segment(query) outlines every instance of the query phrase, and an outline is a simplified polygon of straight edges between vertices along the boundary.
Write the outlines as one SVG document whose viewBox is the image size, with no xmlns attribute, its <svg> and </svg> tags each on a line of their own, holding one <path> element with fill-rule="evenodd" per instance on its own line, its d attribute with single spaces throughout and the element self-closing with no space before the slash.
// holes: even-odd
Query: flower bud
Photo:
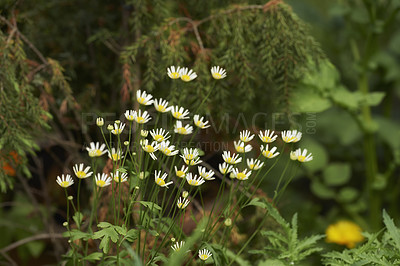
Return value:
<svg viewBox="0 0 400 266">
<path fill-rule="evenodd" d="M 102 117 L 98 117 L 96 120 L 97 127 L 98 126 L 100 127 L 104 125 L 104 119 Z"/>
<path fill-rule="evenodd" d="M 149 132 L 146 130 L 141 130 L 141 136 L 143 137 L 147 137 Z"/>
<path fill-rule="evenodd" d="M 73 200 L 73 196 L 68 196 L 68 198 L 67 199 L 71 201 Z"/>
<path fill-rule="evenodd" d="M 122 122 L 119 120 L 115 120 L 116 125 L 117 124 L 120 124 Z"/>
<path fill-rule="evenodd" d="M 129 145 L 129 141 L 124 141 L 124 145 L 127 146 Z"/>
<path fill-rule="evenodd" d="M 177 240 L 175 238 L 171 238 L 171 242 L 175 242 Z"/>
<path fill-rule="evenodd" d="M 107 131 L 108 130 L 110 131 L 114 129 L 113 125 L 109 124 L 107 127 Z"/>
<path fill-rule="evenodd" d="M 183 191 L 182 193 L 182 197 L 185 198 L 187 198 L 189 194 L 187 191 Z"/>
<path fill-rule="evenodd" d="M 232 220 L 229 218 L 227 218 L 224 222 L 225 226 L 230 227 L 232 224 Z"/>
<path fill-rule="evenodd" d="M 68 225 L 68 222 L 64 222 L 62 225 L 65 227 L 69 226 Z"/>
</svg>

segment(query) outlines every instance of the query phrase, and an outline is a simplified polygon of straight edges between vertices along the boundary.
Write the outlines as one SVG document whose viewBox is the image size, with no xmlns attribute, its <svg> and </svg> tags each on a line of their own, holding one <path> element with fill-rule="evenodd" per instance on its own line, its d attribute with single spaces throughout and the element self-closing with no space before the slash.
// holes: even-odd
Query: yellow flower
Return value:
<svg viewBox="0 0 400 266">
<path fill-rule="evenodd" d="M 364 240 L 364 238 L 361 233 L 362 231 L 360 227 L 356 224 L 352 222 L 343 220 L 331 225 L 326 229 L 326 242 L 331 243 L 335 243 L 341 245 L 345 245 L 349 248 L 354 248 L 355 244 Z"/>
</svg>

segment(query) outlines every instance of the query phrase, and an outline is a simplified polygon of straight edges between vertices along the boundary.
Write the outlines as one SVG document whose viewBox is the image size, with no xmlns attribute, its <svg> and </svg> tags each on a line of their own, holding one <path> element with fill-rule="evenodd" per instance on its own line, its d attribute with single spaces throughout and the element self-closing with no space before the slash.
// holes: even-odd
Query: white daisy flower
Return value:
<svg viewBox="0 0 400 266">
<path fill-rule="evenodd" d="M 308 162 L 312 160 L 313 160 L 313 158 L 312 153 L 311 153 L 307 155 L 307 149 L 305 149 L 304 148 L 303 153 L 300 148 L 298 149 L 293 153 L 297 156 L 297 160 L 300 162 Z M 292 152 L 291 154 L 291 159 L 292 157 Z"/>
<path fill-rule="evenodd" d="M 197 75 L 192 69 L 188 70 L 189 69 L 184 67 L 180 69 L 180 74 L 179 72 L 181 80 L 186 81 L 184 82 L 188 82 L 196 78 L 197 76 Z"/>
<path fill-rule="evenodd" d="M 170 141 L 168 139 L 167 141 L 160 142 L 159 149 L 164 155 L 169 156 L 173 156 L 179 153 L 179 150 L 175 150 L 175 146 L 174 145 L 170 145 Z"/>
<path fill-rule="evenodd" d="M 261 130 L 259 134 L 260 135 L 258 135 L 262 142 L 267 143 L 271 143 L 275 141 L 277 137 L 277 135 L 274 135 L 274 131 L 266 130 L 264 132 Z"/>
<path fill-rule="evenodd" d="M 189 200 L 179 197 L 177 204 L 177 206 L 179 209 L 183 209 L 187 207 L 190 202 Z"/>
<path fill-rule="evenodd" d="M 252 146 L 249 144 L 245 146 L 245 143 L 241 141 L 235 142 L 237 141 L 234 141 L 234 145 L 237 152 L 240 153 L 246 153 L 251 151 L 252 150 Z"/>
<path fill-rule="evenodd" d="M 229 163 L 223 162 L 225 163 L 219 164 L 219 171 L 223 174 L 225 175 L 226 174 L 230 173 L 232 170 L 233 166 L 228 164 Z"/>
<path fill-rule="evenodd" d="M 192 176 L 194 175 L 191 173 L 187 173 L 186 175 L 186 179 L 189 185 L 194 186 L 199 186 L 205 182 L 205 181 L 201 176 L 197 177 L 197 175 Z"/>
<path fill-rule="evenodd" d="M 210 125 L 208 125 L 209 121 L 203 121 L 204 117 L 199 118 L 201 117 L 198 115 L 194 115 L 193 120 L 194 120 L 194 124 L 198 127 L 202 129 L 204 129 L 210 127 Z"/>
<path fill-rule="evenodd" d="M 102 174 L 98 173 L 95 177 L 95 182 L 98 187 L 104 187 L 110 185 L 112 180 L 107 174 L 103 173 Z"/>
<path fill-rule="evenodd" d="M 140 111 L 134 113 L 134 119 L 137 123 L 142 124 L 146 123 L 152 119 L 150 115 L 149 115 L 147 111 L 144 111 L 142 115 L 141 110 L 138 110 Z"/>
<path fill-rule="evenodd" d="M 159 149 L 159 145 L 157 141 L 153 141 L 150 145 L 148 139 L 142 139 L 140 142 L 141 146 L 142 144 L 142 149 L 146 152 L 151 156 L 153 160 L 157 160 L 157 157 L 153 153 Z"/>
<path fill-rule="evenodd" d="M 160 142 L 167 140 L 169 137 L 170 139 L 169 132 L 164 129 L 160 128 L 158 129 L 154 129 L 150 131 L 151 136 L 152 136 L 155 141 Z"/>
<path fill-rule="evenodd" d="M 181 121 L 176 121 L 176 123 L 174 127 L 174 132 L 182 135 L 187 135 L 192 133 L 193 131 L 193 127 L 189 125 L 186 125 L 184 128 L 183 125 Z"/>
<path fill-rule="evenodd" d="M 175 168 L 174 166 L 175 170 L 176 176 L 180 178 L 185 178 L 185 176 L 189 168 L 188 167 L 183 165 L 181 168 L 182 169 L 177 170 L 179 169 L 175 166 Z"/>
<path fill-rule="evenodd" d="M 114 123 L 114 128 L 111 132 L 115 135 L 120 135 L 122 132 L 125 126 L 125 124 L 123 123 L 118 123 L 120 124 Z"/>
<path fill-rule="evenodd" d="M 163 113 L 167 112 L 171 109 L 168 106 L 168 101 L 164 100 L 160 98 L 160 99 L 157 100 L 156 98 L 154 101 L 154 106 L 156 110 L 157 111 Z"/>
<path fill-rule="evenodd" d="M 246 169 L 243 171 L 239 171 L 239 169 L 238 168 L 234 168 L 232 171 L 232 173 L 236 179 L 243 181 L 243 180 L 247 180 L 250 175 L 251 175 L 252 171 L 247 169 Z"/>
<path fill-rule="evenodd" d="M 273 158 L 279 155 L 280 154 L 279 152 L 273 153 L 276 151 L 277 147 L 273 147 L 270 151 L 268 148 L 268 143 L 265 148 L 265 150 L 262 144 L 260 147 L 260 151 L 261 150 L 263 156 L 270 159 L 271 158 Z"/>
<path fill-rule="evenodd" d="M 282 132 L 282 140 L 287 143 L 293 143 L 297 142 L 301 139 L 302 135 L 302 133 L 297 131 L 298 130 L 287 130 Z"/>
<path fill-rule="evenodd" d="M 218 66 L 213 66 L 211 69 L 211 73 L 214 79 L 222 79 L 226 77 L 226 70 Z"/>
<path fill-rule="evenodd" d="M 216 179 L 212 176 L 215 174 L 213 170 L 209 170 L 207 173 L 206 169 L 207 171 L 206 167 L 198 166 L 198 171 L 200 176 L 206 180 L 212 180 Z"/>
<path fill-rule="evenodd" d="M 186 160 L 192 160 L 198 157 L 199 155 L 199 151 L 195 148 L 184 148 L 183 151 L 183 155 L 181 155 L 182 158 Z"/>
<path fill-rule="evenodd" d="M 206 261 L 210 256 L 211 258 L 212 254 L 209 250 L 205 249 L 201 250 L 200 250 L 198 255 L 201 260 Z"/>
<path fill-rule="evenodd" d="M 243 130 L 245 131 L 241 131 L 240 134 L 240 140 L 246 143 L 250 141 L 254 138 L 255 135 L 253 134 L 252 136 L 251 133 L 249 130 Z"/>
<path fill-rule="evenodd" d="M 126 173 L 120 173 L 119 170 L 116 170 L 115 174 L 111 173 L 110 174 L 112 178 L 113 178 L 115 182 L 126 182 L 128 177 L 128 174 Z"/>
<path fill-rule="evenodd" d="M 160 171 L 155 171 L 155 183 L 160 186 L 163 187 L 169 188 L 168 187 L 168 185 L 172 184 L 174 182 L 171 181 L 167 183 L 166 184 L 165 180 L 167 176 L 167 175 L 165 172 L 160 178 L 160 176 L 162 172 Z"/>
<path fill-rule="evenodd" d="M 179 65 L 175 70 L 175 66 L 169 66 L 171 67 L 167 68 L 167 72 L 168 76 L 172 79 L 178 79 L 180 76 L 180 69 L 181 69 Z"/>
<path fill-rule="evenodd" d="M 89 172 L 90 168 L 90 166 L 87 166 L 84 170 L 84 165 L 82 162 L 80 165 L 76 164 L 73 166 L 73 170 L 77 178 L 82 179 L 89 177 L 93 174 L 93 172 Z"/>
<path fill-rule="evenodd" d="M 184 246 L 185 242 L 186 241 L 179 241 L 181 242 L 177 242 L 172 246 L 170 247 L 176 252 L 178 251 Z"/>
<path fill-rule="evenodd" d="M 61 187 L 66 188 L 72 185 L 73 183 L 74 185 L 74 181 L 71 176 L 72 175 L 66 174 L 67 175 L 62 174 L 61 177 L 59 176 L 58 175 L 56 181 Z"/>
<path fill-rule="evenodd" d="M 147 94 L 146 91 L 144 91 L 138 90 L 136 94 L 138 103 L 142 105 L 151 105 L 153 102 L 152 97 L 154 97 L 150 94 Z"/>
<path fill-rule="evenodd" d="M 108 151 L 107 150 L 109 158 L 113 160 L 113 161 L 117 161 L 123 158 L 123 154 L 121 150 L 119 149 L 112 148 L 111 151 L 111 153 Z"/>
<path fill-rule="evenodd" d="M 262 162 L 259 160 L 251 158 L 252 159 L 247 159 L 247 164 L 249 168 L 249 169 L 254 170 L 259 170 L 264 164 L 264 162 Z"/>
<path fill-rule="evenodd" d="M 188 166 L 192 166 L 202 163 L 202 162 L 203 161 L 198 158 L 197 158 L 193 160 L 188 160 L 184 159 L 185 164 L 190 165 Z"/>
<path fill-rule="evenodd" d="M 93 143 L 95 142 L 91 142 L 90 145 L 90 147 L 86 147 L 87 152 L 88 150 L 88 155 L 91 157 L 98 157 L 106 153 L 107 151 L 105 149 L 106 145 L 103 143 L 100 147 L 100 143 L 99 142 Z"/>
<path fill-rule="evenodd" d="M 225 162 L 229 164 L 236 164 L 241 162 L 242 160 L 242 158 L 238 158 L 239 156 L 239 154 L 234 154 L 233 152 L 232 157 L 230 151 L 224 151 L 222 157 Z"/>
<path fill-rule="evenodd" d="M 183 107 L 176 106 L 172 106 L 170 109 L 171 113 L 172 114 L 174 118 L 179 119 L 188 119 L 189 112 L 188 110 L 183 108 Z"/>
<path fill-rule="evenodd" d="M 135 119 L 135 115 L 136 111 L 132 110 L 126 110 L 124 114 L 126 119 L 129 121 L 133 121 Z"/>
</svg>

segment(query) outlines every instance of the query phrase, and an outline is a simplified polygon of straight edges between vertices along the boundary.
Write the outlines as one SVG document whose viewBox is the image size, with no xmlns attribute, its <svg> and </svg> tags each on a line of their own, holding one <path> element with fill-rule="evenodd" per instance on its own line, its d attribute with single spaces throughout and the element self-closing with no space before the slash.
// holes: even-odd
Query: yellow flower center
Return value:
<svg viewBox="0 0 400 266">
<path fill-rule="evenodd" d="M 137 117 L 136 120 L 138 123 L 144 123 L 145 119 L 142 117 Z"/>
<path fill-rule="evenodd" d="M 180 170 L 179 169 L 176 173 L 177 176 L 181 178 L 184 178 L 185 174 L 186 173 Z"/>
<path fill-rule="evenodd" d="M 226 174 L 227 170 L 227 168 L 222 168 L 221 171 L 223 174 Z"/>
<path fill-rule="evenodd" d="M 237 152 L 242 153 L 244 152 L 244 147 L 242 146 L 237 146 L 236 148 Z"/>
<path fill-rule="evenodd" d="M 192 154 L 188 154 L 184 157 L 188 160 L 193 160 L 194 159 L 194 155 Z"/>
<path fill-rule="evenodd" d="M 71 182 L 66 181 L 62 181 L 64 182 L 61 182 L 60 186 L 61 184 L 61 187 L 68 187 L 70 183 Z"/>
<path fill-rule="evenodd" d="M 181 78 L 183 81 L 188 82 L 190 81 L 190 76 L 188 75 L 182 75 Z"/>
<path fill-rule="evenodd" d="M 231 157 L 230 157 L 226 159 L 226 162 L 230 164 L 234 163 L 234 159 Z"/>
<path fill-rule="evenodd" d="M 140 96 L 137 100 L 140 104 L 144 104 L 145 100 L 145 98 L 141 97 Z"/>
<path fill-rule="evenodd" d="M 129 121 L 133 121 L 134 119 L 133 115 L 129 115 L 126 117 Z"/>
<path fill-rule="evenodd" d="M 180 118 L 182 115 L 182 113 L 178 112 L 174 112 L 173 116 L 176 118 Z"/>
<path fill-rule="evenodd" d="M 262 141 L 266 143 L 270 143 L 272 141 L 270 137 L 266 136 L 265 135 L 262 139 Z"/>
<path fill-rule="evenodd" d="M 304 162 L 306 158 L 306 157 L 302 155 L 299 155 L 297 159 L 299 160 L 297 161 Z"/>
<path fill-rule="evenodd" d="M 196 186 L 200 185 L 198 184 L 200 183 L 196 180 L 192 180 L 194 179 L 188 181 L 189 185 Z"/>
<path fill-rule="evenodd" d="M 200 259 L 203 260 L 207 260 L 208 259 L 208 255 L 204 254 L 202 254 L 201 256 L 200 254 Z"/>
<path fill-rule="evenodd" d="M 178 79 L 179 77 L 180 76 L 178 72 L 172 72 L 171 74 L 171 78 L 174 79 Z"/>
<path fill-rule="evenodd" d="M 115 182 L 120 182 L 120 177 L 119 176 L 115 176 L 114 179 Z"/>
<path fill-rule="evenodd" d="M 181 128 L 177 128 L 177 132 L 180 134 L 187 134 L 187 130 L 183 127 L 179 127 Z"/>
<path fill-rule="evenodd" d="M 106 182 L 102 180 L 98 180 L 97 182 L 96 180 L 96 185 L 100 187 L 104 187 L 106 183 Z"/>
<path fill-rule="evenodd" d="M 164 112 L 166 108 L 162 105 L 158 105 L 157 109 L 156 107 L 157 111 Z"/>
<path fill-rule="evenodd" d="M 120 155 L 115 153 L 116 154 L 112 154 L 112 158 L 115 162 L 116 161 L 120 159 Z"/>
<path fill-rule="evenodd" d="M 154 138 L 156 141 L 160 142 L 164 140 L 164 136 L 162 135 L 155 135 Z"/>
<path fill-rule="evenodd" d="M 182 208 L 183 204 L 184 203 L 179 203 L 177 204 L 178 208 Z M 180 249 L 175 249 L 178 250 Z"/>
<path fill-rule="evenodd" d="M 77 171 L 76 174 L 77 177 L 80 178 L 85 178 L 86 177 L 86 173 L 83 171 Z"/>
<path fill-rule="evenodd" d="M 200 128 L 204 127 L 204 123 L 203 123 L 200 121 L 196 121 L 196 123 L 195 123 L 197 127 L 201 127 Z"/>
<path fill-rule="evenodd" d="M 241 172 L 237 174 L 237 179 L 242 180 L 244 180 L 246 178 L 246 174 L 245 174 Z"/>
<path fill-rule="evenodd" d="M 270 151 L 263 151 L 262 153 L 264 157 L 269 158 L 273 156 L 273 153 Z"/>
<path fill-rule="evenodd" d="M 167 148 L 163 149 L 162 151 L 165 155 L 169 155 L 171 152 L 171 150 Z"/>
<path fill-rule="evenodd" d="M 146 152 L 150 153 L 154 152 L 154 150 L 153 146 L 149 145 L 146 145 L 144 149 Z"/>
<path fill-rule="evenodd" d="M 222 75 L 220 73 L 216 72 L 215 72 L 212 74 L 214 79 L 221 79 Z"/>
<path fill-rule="evenodd" d="M 160 186 L 164 186 L 166 184 L 164 180 L 161 178 L 157 178 L 156 183 Z"/>
<path fill-rule="evenodd" d="M 119 134 L 117 135 L 121 134 L 122 130 L 120 129 L 114 129 L 113 132 L 115 134 Z"/>
<path fill-rule="evenodd" d="M 250 164 L 249 167 L 250 169 L 254 169 L 255 165 L 256 164 Z"/>
</svg>

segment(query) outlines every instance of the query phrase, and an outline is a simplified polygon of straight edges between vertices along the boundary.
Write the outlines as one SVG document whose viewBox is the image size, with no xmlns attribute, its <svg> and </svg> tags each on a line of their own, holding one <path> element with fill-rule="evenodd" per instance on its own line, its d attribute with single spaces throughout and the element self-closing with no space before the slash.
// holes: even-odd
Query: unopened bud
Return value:
<svg viewBox="0 0 400 266">
<path fill-rule="evenodd" d="M 68 198 L 67 199 L 71 201 L 73 200 L 73 196 L 68 196 Z"/>
<path fill-rule="evenodd" d="M 149 132 L 146 130 L 141 130 L 141 136 L 143 137 L 147 137 Z"/>
<path fill-rule="evenodd" d="M 102 117 L 98 117 L 96 120 L 97 127 L 98 126 L 100 127 L 104 125 L 104 119 Z"/>
<path fill-rule="evenodd" d="M 175 238 L 171 238 L 171 242 L 175 242 L 177 240 Z"/>
<path fill-rule="evenodd" d="M 227 218 L 224 222 L 225 226 L 230 227 L 232 224 L 232 220 L 229 218 Z"/>
<path fill-rule="evenodd" d="M 109 124 L 107 127 L 107 131 L 108 130 L 110 131 L 114 129 L 113 125 Z"/>
<path fill-rule="evenodd" d="M 65 227 L 69 226 L 68 225 L 68 222 L 64 222 L 62 225 Z"/>
<path fill-rule="evenodd" d="M 122 122 L 119 120 L 115 120 L 116 125 L 117 124 L 120 124 Z"/>
<path fill-rule="evenodd" d="M 124 141 L 124 145 L 127 146 L 129 145 L 129 141 Z"/>
<path fill-rule="evenodd" d="M 182 193 L 182 197 L 185 198 L 187 198 L 189 194 L 187 191 L 183 191 Z"/>
</svg>

